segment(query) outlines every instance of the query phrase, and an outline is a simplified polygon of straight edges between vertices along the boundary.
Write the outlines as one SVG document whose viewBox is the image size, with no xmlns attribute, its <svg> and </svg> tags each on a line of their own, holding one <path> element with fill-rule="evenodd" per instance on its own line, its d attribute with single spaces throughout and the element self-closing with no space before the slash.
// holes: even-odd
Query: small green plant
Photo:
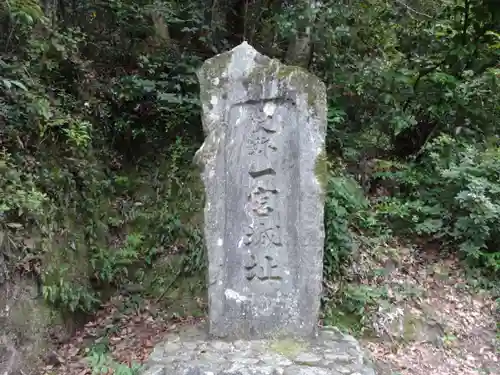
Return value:
<svg viewBox="0 0 500 375">
<path fill-rule="evenodd" d="M 60 279 L 58 283 L 43 285 L 43 296 L 46 301 L 55 306 L 60 308 L 64 311 L 75 312 L 82 312 L 89 313 L 93 312 L 100 302 L 99 296 L 88 287 L 80 285 L 64 279 Z"/>
<path fill-rule="evenodd" d="M 340 174 L 338 175 L 331 175 L 328 182 L 325 209 L 325 225 L 326 229 L 325 248 L 325 258 L 324 269 L 325 275 L 329 280 L 337 277 L 341 275 L 350 261 L 356 240 L 356 236 L 352 228 L 353 222 L 359 222 L 359 218 L 363 216 L 367 211 L 368 203 L 356 181 L 346 175 Z"/>
<path fill-rule="evenodd" d="M 100 282 L 111 284 L 120 284 L 127 278 L 130 266 L 134 264 L 141 257 L 141 247 L 143 244 L 144 238 L 142 234 L 133 233 L 128 235 L 124 245 L 116 249 L 109 249 L 95 248 L 90 258 L 90 262 L 94 274 Z"/>
<path fill-rule="evenodd" d="M 23 225 L 8 222 L 10 217 L 12 221 L 23 222 L 33 220 L 39 220 L 43 217 L 44 211 L 44 206 L 47 202 L 48 198 L 46 194 L 38 189 L 34 177 L 27 173 L 17 168 L 10 154 L 0 152 L 0 222 L 14 229 Z"/>
<path fill-rule="evenodd" d="M 94 352 L 93 350 L 87 358 L 88 361 L 92 369 L 92 375 L 108 374 L 111 370 L 113 374 L 118 375 L 137 375 L 143 370 L 143 366 L 134 362 L 130 366 L 125 364 L 116 362 L 108 353 Z"/>
<path fill-rule="evenodd" d="M 370 318 L 382 301 L 387 300 L 387 290 L 383 287 L 374 287 L 366 285 L 360 285 L 353 282 L 351 283 L 346 283 L 341 290 L 334 295 L 332 295 L 325 305 L 324 312 L 324 320 L 326 325 L 333 325 L 353 333 L 362 334 L 366 331 L 371 330 L 370 323 Z"/>
<path fill-rule="evenodd" d="M 442 339 L 443 345 L 446 347 L 452 347 L 454 344 L 458 339 L 455 335 L 451 334 L 446 334 Z"/>
</svg>

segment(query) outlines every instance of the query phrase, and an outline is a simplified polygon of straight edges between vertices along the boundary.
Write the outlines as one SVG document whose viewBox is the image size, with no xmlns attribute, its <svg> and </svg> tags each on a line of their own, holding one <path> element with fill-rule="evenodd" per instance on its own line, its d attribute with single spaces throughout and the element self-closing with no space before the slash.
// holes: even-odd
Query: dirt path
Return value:
<svg viewBox="0 0 500 375">
<path fill-rule="evenodd" d="M 475 375 L 500 374 L 500 364 L 498 335 L 499 313 L 498 306 L 490 294 L 478 292 L 467 282 L 457 261 L 452 259 L 427 259 L 423 264 L 411 259 L 406 263 L 411 265 L 411 271 L 395 270 L 389 280 L 391 286 L 404 284 L 422 292 L 418 297 L 400 302 L 395 301 L 389 310 L 394 318 L 385 324 L 386 329 L 381 339 L 365 339 L 361 341 L 376 360 L 384 375 Z"/>
</svg>

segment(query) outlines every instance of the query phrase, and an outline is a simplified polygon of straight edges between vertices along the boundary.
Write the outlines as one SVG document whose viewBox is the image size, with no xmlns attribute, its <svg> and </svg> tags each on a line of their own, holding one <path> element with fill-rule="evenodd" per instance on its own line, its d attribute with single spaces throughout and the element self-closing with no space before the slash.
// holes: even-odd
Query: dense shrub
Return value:
<svg viewBox="0 0 500 375">
<path fill-rule="evenodd" d="M 383 177 L 396 179 L 399 184 L 406 186 L 405 193 L 379 200 L 377 210 L 378 214 L 392 221 L 402 230 L 421 236 L 431 236 L 441 241 L 451 249 L 456 248 L 464 258 L 471 262 L 474 266 L 487 267 L 487 271 L 498 275 L 500 268 L 498 246 L 499 237 L 498 224 L 500 197 L 499 169 L 500 155 L 498 145 L 492 144 L 467 144 L 455 138 L 443 135 L 435 139 L 427 145 L 421 164 L 410 164 L 396 173 L 386 173 Z"/>
</svg>

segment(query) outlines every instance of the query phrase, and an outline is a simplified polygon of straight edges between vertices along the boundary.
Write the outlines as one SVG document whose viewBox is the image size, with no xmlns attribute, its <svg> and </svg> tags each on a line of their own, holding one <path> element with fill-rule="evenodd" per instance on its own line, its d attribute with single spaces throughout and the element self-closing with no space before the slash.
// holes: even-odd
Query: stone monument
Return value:
<svg viewBox="0 0 500 375">
<path fill-rule="evenodd" d="M 201 167 L 206 196 L 204 233 L 209 259 L 208 279 L 209 318 L 207 332 L 196 328 L 166 337 L 166 343 L 156 347 L 148 363 L 147 375 L 374 375 L 356 340 L 333 328 L 317 331 L 322 279 L 324 232 L 323 216 L 326 178 L 326 164 L 324 148 L 326 128 L 326 88 L 320 80 L 303 69 L 284 65 L 259 53 L 245 41 L 232 50 L 207 60 L 199 71 L 202 117 L 206 140 L 194 158 Z"/>
<path fill-rule="evenodd" d="M 245 42 L 229 52 L 219 55 L 205 62 L 199 73 L 203 119 L 206 141 L 195 156 L 203 170 L 202 174 L 206 192 L 205 221 L 205 239 L 208 251 L 209 267 L 209 331 L 212 336 L 224 338 L 260 338 L 282 336 L 312 336 L 317 325 L 322 281 L 324 235 L 323 213 L 324 209 L 324 193 L 319 174 L 323 155 L 326 127 L 326 86 L 316 77 L 299 68 L 289 67 L 260 54 Z"/>
</svg>

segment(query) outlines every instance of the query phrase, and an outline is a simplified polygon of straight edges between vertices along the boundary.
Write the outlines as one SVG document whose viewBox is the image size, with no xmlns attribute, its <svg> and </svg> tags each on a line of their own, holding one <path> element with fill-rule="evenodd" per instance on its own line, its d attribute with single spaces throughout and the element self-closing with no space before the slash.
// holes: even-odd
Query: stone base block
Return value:
<svg viewBox="0 0 500 375">
<path fill-rule="evenodd" d="M 189 329 L 167 336 L 166 341 L 155 348 L 148 361 L 143 375 L 344 375 L 376 375 L 375 371 L 359 344 L 353 337 L 342 333 L 337 328 L 325 328 L 321 330 L 315 339 L 307 341 L 294 339 L 272 339 L 245 341 L 241 340 L 231 341 L 211 340 L 200 327 L 190 327 Z"/>
</svg>

